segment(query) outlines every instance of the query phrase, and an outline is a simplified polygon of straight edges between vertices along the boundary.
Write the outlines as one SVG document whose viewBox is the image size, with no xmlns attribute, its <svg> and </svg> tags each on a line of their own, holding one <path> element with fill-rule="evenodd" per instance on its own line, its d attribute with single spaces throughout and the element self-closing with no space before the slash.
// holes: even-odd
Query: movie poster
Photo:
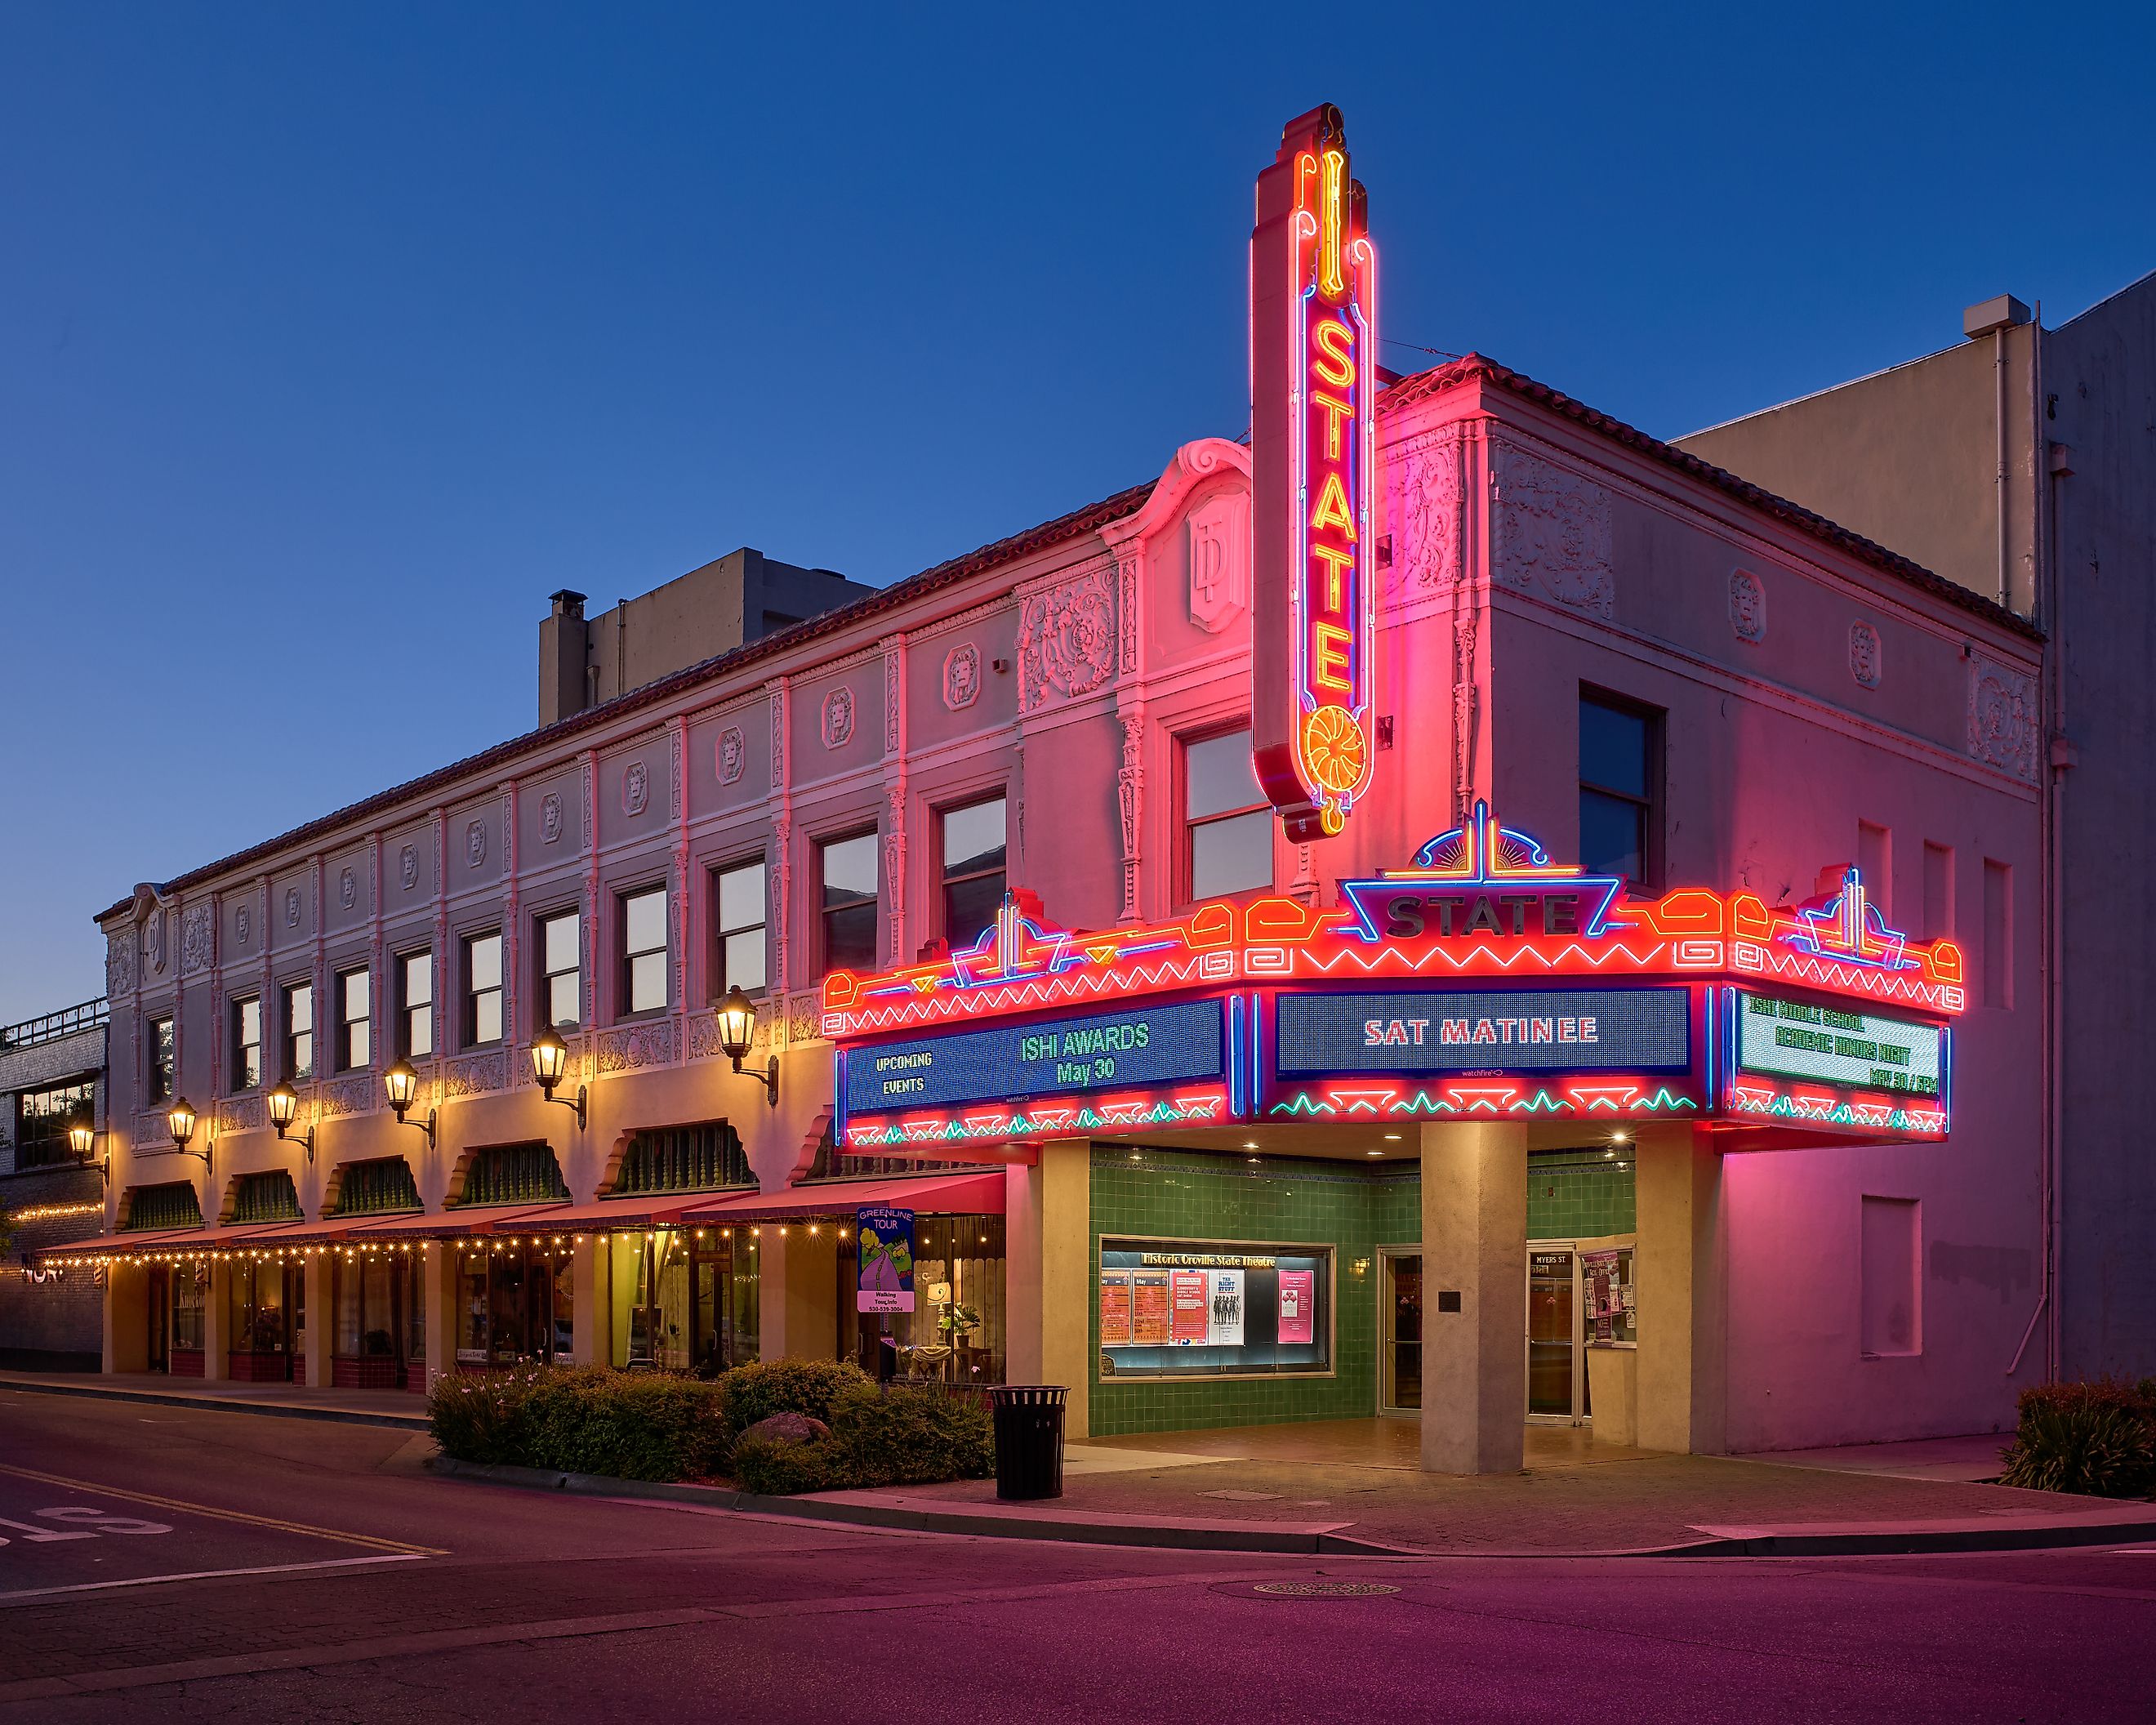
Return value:
<svg viewBox="0 0 2156 1725">
<path fill-rule="evenodd" d="M 1172 1337 L 1169 1278 L 1170 1273 L 1165 1269 L 1138 1270 L 1132 1272 L 1132 1345 L 1145 1347 L 1169 1346 Z"/>
<path fill-rule="evenodd" d="M 1132 1271 L 1127 1270 L 1103 1270 L 1101 1274 L 1099 1294 L 1101 1347 L 1130 1346 L 1133 1339 Z"/>
<path fill-rule="evenodd" d="M 1173 1342 L 1178 1345 L 1204 1345 L 1209 1340 L 1210 1297 L 1208 1272 L 1195 1269 L 1175 1269 L 1169 1271 Z"/>
<path fill-rule="evenodd" d="M 1314 1341 L 1314 1271 L 1282 1270 L 1278 1272 L 1278 1343 L 1286 1345 L 1307 1345 Z"/>
<path fill-rule="evenodd" d="M 1205 1343 L 1209 1347 L 1240 1348 L 1244 1341 L 1245 1306 L 1245 1271 L 1240 1269 L 1215 1269 L 1205 1272 L 1208 1300 Z"/>
</svg>

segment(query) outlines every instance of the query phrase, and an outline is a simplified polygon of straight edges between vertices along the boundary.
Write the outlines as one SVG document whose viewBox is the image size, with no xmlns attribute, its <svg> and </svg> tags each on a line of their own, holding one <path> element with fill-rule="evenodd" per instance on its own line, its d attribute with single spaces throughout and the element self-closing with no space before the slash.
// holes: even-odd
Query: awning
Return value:
<svg viewBox="0 0 2156 1725">
<path fill-rule="evenodd" d="M 596 1233 L 630 1230 L 643 1230 L 675 1226 L 688 1212 L 711 1202 L 714 1195 L 707 1191 L 653 1194 L 603 1200 L 584 1205 L 556 1204 L 504 1216 L 491 1231 L 501 1234 L 551 1235 Z"/>
<path fill-rule="evenodd" d="M 144 1230 L 120 1231 L 47 1247 L 33 1249 L 33 1255 L 41 1260 L 81 1256 L 101 1256 L 153 1249 L 161 1242 L 168 1241 L 190 1230 Z"/>
<path fill-rule="evenodd" d="M 905 1208 L 929 1213 L 1001 1214 L 1005 1211 L 1005 1173 L 1000 1166 L 978 1173 L 824 1183 L 796 1186 L 779 1194 L 741 1194 L 688 1210 L 680 1219 L 691 1226 L 788 1219 L 802 1217 L 846 1216 L 860 1208 Z"/>
<path fill-rule="evenodd" d="M 434 1213 L 397 1214 L 349 1224 L 345 1238 L 357 1243 L 485 1236 L 523 1231 L 536 1224 L 540 1218 L 567 1209 L 570 1206 L 565 1202 L 539 1207 L 516 1204 L 478 1207 Z"/>
</svg>

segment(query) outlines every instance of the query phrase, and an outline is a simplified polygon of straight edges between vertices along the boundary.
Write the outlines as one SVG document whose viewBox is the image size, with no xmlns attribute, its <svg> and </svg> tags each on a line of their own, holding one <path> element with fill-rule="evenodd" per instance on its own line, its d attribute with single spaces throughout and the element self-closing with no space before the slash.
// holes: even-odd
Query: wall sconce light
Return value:
<svg viewBox="0 0 2156 1725">
<path fill-rule="evenodd" d="M 563 1082 L 569 1050 L 561 1036 L 551 1027 L 542 1030 L 531 1045 L 531 1052 L 534 1076 L 547 1100 L 573 1110 L 580 1130 L 586 1125 L 588 1093 L 586 1086 L 578 1084 L 573 1102 L 554 1096 L 555 1089 Z"/>
<path fill-rule="evenodd" d="M 316 1158 L 316 1129 L 311 1123 L 302 1134 L 290 1132 L 296 1116 L 299 1101 L 297 1092 L 290 1083 L 280 1081 L 266 1094 L 265 1101 L 268 1117 L 280 1142 L 288 1140 L 301 1143 L 305 1149 L 307 1161 L 311 1166 Z"/>
<path fill-rule="evenodd" d="M 398 1122 L 423 1132 L 431 1148 L 437 1147 L 437 1110 L 430 1108 L 423 1121 L 408 1121 L 405 1117 L 416 1099 L 418 1081 L 417 1073 L 408 1060 L 400 1057 L 383 1074 L 388 1101 Z"/>
<path fill-rule="evenodd" d="M 167 1117 L 168 1132 L 176 1150 L 182 1153 L 198 1157 L 204 1162 L 206 1174 L 211 1171 L 213 1138 L 207 1142 L 203 1150 L 196 1151 L 190 1147 L 198 1117 L 190 1103 L 183 1096 L 176 1100 L 168 1110 Z"/>
<path fill-rule="evenodd" d="M 98 1140 L 108 1135 L 98 1132 L 89 1122 L 79 1122 L 70 1127 L 68 1133 L 70 1147 L 80 1163 L 85 1166 L 96 1166 L 101 1175 L 105 1189 L 109 1192 L 110 1182 L 110 1158 L 109 1150 L 100 1162 L 94 1159 Z"/>
<path fill-rule="evenodd" d="M 743 1061 L 753 1045 L 757 1009 L 740 987 L 736 984 L 714 1009 L 720 1048 L 730 1059 L 734 1073 L 744 1072 Z M 765 1072 L 749 1076 L 759 1077 L 766 1087 L 768 1103 L 775 1107 L 778 1096 L 779 1060 L 775 1053 L 770 1056 Z"/>
</svg>

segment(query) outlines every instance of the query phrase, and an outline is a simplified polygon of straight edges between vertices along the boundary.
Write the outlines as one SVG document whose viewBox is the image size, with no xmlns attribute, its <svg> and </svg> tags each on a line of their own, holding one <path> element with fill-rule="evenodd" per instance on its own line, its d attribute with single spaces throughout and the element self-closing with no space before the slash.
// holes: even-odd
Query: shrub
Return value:
<svg viewBox="0 0 2156 1725">
<path fill-rule="evenodd" d="M 729 1445 L 723 1417 L 724 1392 L 716 1384 L 668 1374 L 621 1373 L 588 1368 L 554 1372 L 533 1386 L 526 1410 L 532 1465 L 568 1471 L 646 1481 L 672 1481 L 709 1476 L 721 1467 Z"/>
<path fill-rule="evenodd" d="M 450 1373 L 441 1376 L 429 1392 L 428 1406 L 433 1436 L 444 1453 L 454 1459 L 483 1465 L 525 1463 L 531 1445 L 526 1408 L 540 1368 L 478 1374 Z"/>
<path fill-rule="evenodd" d="M 2156 1378 L 2138 1384 L 2102 1378 L 2031 1387 L 2019 1397 L 2019 1420 L 2014 1442 L 2005 1452 L 2004 1484 L 2025 1488 L 2112 1497 L 2144 1497 L 2156 1487 Z"/>
<path fill-rule="evenodd" d="M 842 1482 L 834 1477 L 831 1440 L 823 1439 L 804 1443 L 788 1442 L 761 1435 L 744 1438 L 735 1445 L 731 1473 L 737 1486 L 746 1491 L 768 1496 L 791 1495 L 829 1489 Z"/>
<path fill-rule="evenodd" d="M 850 1361 L 803 1358 L 775 1360 L 744 1365 L 727 1372 L 720 1381 L 726 1396 L 725 1424 L 729 1445 L 750 1426 L 776 1414 L 795 1411 L 829 1423 L 834 1399 L 844 1390 L 873 1384 L 873 1380 Z"/>
<path fill-rule="evenodd" d="M 927 1483 L 987 1476 L 994 1471 L 994 1450 L 989 1414 L 978 1398 L 952 1395 L 933 1387 L 893 1385 L 880 1392 L 871 1386 L 848 1389 L 833 1402 L 831 1444 L 850 1486 Z"/>
</svg>

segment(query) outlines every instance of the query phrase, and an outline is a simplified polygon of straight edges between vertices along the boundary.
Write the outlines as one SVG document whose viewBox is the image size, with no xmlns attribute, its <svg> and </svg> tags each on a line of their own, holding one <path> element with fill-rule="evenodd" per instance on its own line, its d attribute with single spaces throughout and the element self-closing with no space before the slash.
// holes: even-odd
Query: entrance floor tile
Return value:
<svg viewBox="0 0 2156 1725">
<path fill-rule="evenodd" d="M 1090 1453 L 1142 1457 L 1127 1466 L 1163 1465 L 1171 1453 L 1183 1462 L 1235 1461 L 1420 1471 L 1420 1422 L 1411 1415 L 1359 1420 L 1311 1421 L 1091 1438 L 1081 1447 Z M 1565 1468 L 1638 1459 L 1655 1452 L 1595 1441 L 1590 1427 L 1530 1423 L 1524 1426 L 1526 1466 L 1531 1471 Z"/>
</svg>

